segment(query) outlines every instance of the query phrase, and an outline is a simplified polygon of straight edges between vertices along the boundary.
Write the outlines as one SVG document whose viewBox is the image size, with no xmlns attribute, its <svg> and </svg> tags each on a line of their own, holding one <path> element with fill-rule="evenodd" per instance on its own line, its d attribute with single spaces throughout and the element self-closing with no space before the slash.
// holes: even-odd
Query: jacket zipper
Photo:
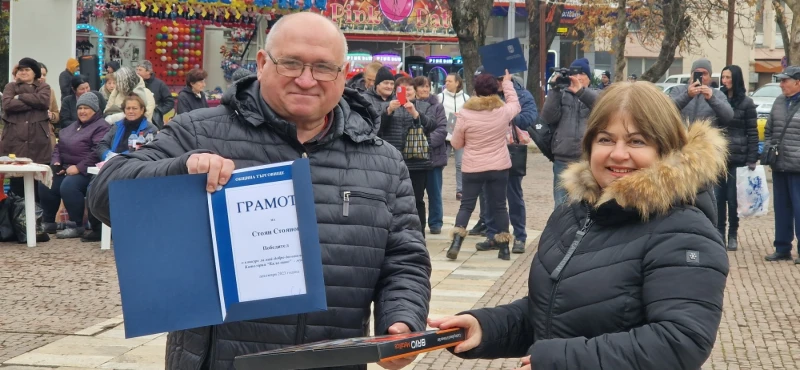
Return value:
<svg viewBox="0 0 800 370">
<path fill-rule="evenodd" d="M 582 228 L 577 232 L 573 241 L 569 248 L 560 262 L 550 275 L 551 280 L 556 281 L 552 288 L 548 305 L 545 338 L 551 340 L 553 302 L 556 293 L 560 284 L 563 270 L 571 258 L 584 237 L 588 232 L 594 222 L 590 215 L 586 220 Z"/>
<path fill-rule="evenodd" d="M 379 201 L 384 203 L 388 202 L 385 199 L 379 196 L 367 193 L 355 191 L 345 191 L 342 193 L 343 197 L 343 211 L 342 216 L 349 217 L 350 200 L 351 196 Z"/>
<path fill-rule="evenodd" d="M 306 325 L 306 314 L 300 314 L 302 315 L 298 315 L 298 325 L 297 323 L 298 328 L 296 333 L 295 344 L 298 345 L 303 343 L 303 339 L 305 335 Z"/>
<path fill-rule="evenodd" d="M 213 354 L 215 350 L 215 327 L 211 325 L 210 330 L 210 342 L 208 347 L 206 353 L 204 353 L 200 360 L 199 367 L 198 365 L 198 370 L 203 370 L 203 366 L 206 364 L 206 359 L 209 359 L 207 368 L 212 369 L 214 368 L 213 364 L 214 358 Z"/>
</svg>

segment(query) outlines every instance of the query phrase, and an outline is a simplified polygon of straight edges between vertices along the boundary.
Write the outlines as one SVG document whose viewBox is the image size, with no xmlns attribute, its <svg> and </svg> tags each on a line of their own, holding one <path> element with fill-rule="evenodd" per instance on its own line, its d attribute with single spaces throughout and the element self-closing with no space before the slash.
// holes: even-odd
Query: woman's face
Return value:
<svg viewBox="0 0 800 370">
<path fill-rule="evenodd" d="M 75 93 L 76 97 L 79 97 L 85 93 L 90 91 L 90 86 L 88 82 L 86 83 L 80 84 L 76 90 L 75 88 Z"/>
<path fill-rule="evenodd" d="M 445 89 L 454 94 L 457 93 L 458 84 L 454 76 L 450 75 L 449 74 L 446 78 L 445 83 Z"/>
<path fill-rule="evenodd" d="M 46 83 L 47 69 L 43 68 L 41 68 L 41 75 L 40 82 L 45 83 Z"/>
<path fill-rule="evenodd" d="M 96 112 L 92 109 L 84 105 L 82 105 L 77 108 L 77 113 L 79 121 L 83 123 L 86 123 Z"/>
<path fill-rule="evenodd" d="M 417 98 L 417 95 L 413 87 L 409 85 L 402 85 L 400 86 L 405 86 L 406 92 L 406 97 L 407 101 L 411 101 Z"/>
<path fill-rule="evenodd" d="M 415 88 L 417 98 L 421 99 L 422 100 L 429 98 L 431 89 L 430 85 L 426 85 Z"/>
<path fill-rule="evenodd" d="M 109 93 L 113 91 L 116 87 L 116 81 L 113 79 L 107 79 L 105 85 L 104 85 L 106 89 Z"/>
<path fill-rule="evenodd" d="M 17 72 L 16 77 L 19 80 L 24 83 L 32 83 L 35 77 L 35 75 L 32 69 L 30 68 L 24 67 L 20 67 Z"/>
<path fill-rule="evenodd" d="M 144 115 L 144 108 L 136 101 L 129 101 L 131 100 L 125 102 L 125 116 L 127 120 L 132 121 L 136 120 L 140 118 Z"/>
<path fill-rule="evenodd" d="M 732 74 L 730 70 L 724 70 L 721 75 L 721 82 L 728 90 L 732 90 L 733 87 Z"/>
<path fill-rule="evenodd" d="M 618 112 L 612 116 L 607 127 L 599 132 L 593 140 L 590 159 L 590 166 L 593 176 L 600 187 L 604 188 L 620 178 L 630 175 L 636 171 L 650 166 L 659 158 L 657 148 L 643 136 L 629 114 L 625 112 Z"/>
<path fill-rule="evenodd" d="M 387 98 L 393 94 L 394 90 L 394 81 L 390 80 L 385 80 L 380 83 L 381 84 L 376 85 L 376 90 L 383 98 Z"/>
<path fill-rule="evenodd" d="M 194 93 L 197 94 L 203 91 L 204 91 L 206 84 L 205 80 L 201 80 L 191 84 L 191 87 Z"/>
</svg>

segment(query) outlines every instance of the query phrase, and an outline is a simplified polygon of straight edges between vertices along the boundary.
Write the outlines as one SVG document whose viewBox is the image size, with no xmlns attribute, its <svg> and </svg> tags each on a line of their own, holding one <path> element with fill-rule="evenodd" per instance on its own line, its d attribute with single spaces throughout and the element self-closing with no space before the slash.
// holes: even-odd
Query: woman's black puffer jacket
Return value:
<svg viewBox="0 0 800 370">
<path fill-rule="evenodd" d="M 710 355 L 721 320 L 724 290 L 729 267 L 725 248 L 713 222 L 717 219 L 713 195 L 704 190 L 724 172 L 726 143 L 721 133 L 707 122 L 694 123 L 689 130 L 689 143 L 681 150 L 667 155 L 649 167 L 620 179 L 600 190 L 586 161 L 571 165 L 561 177 L 571 202 L 556 209 L 545 227 L 530 271 L 528 296 L 508 305 L 466 312 L 477 318 L 483 331 L 481 345 L 458 356 L 466 358 L 530 357 L 532 369 L 561 370 L 634 369 L 661 370 L 698 370 Z M 582 230 L 587 231 L 570 257 L 565 257 Z"/>
<path fill-rule="evenodd" d="M 726 123 L 718 122 L 729 142 L 728 148 L 729 152 L 728 163 L 729 167 L 742 167 L 749 163 L 756 163 L 758 159 L 758 137 L 756 105 L 750 97 L 744 96 L 739 97 L 729 98 L 729 102 L 734 110 L 734 118 Z"/>
</svg>

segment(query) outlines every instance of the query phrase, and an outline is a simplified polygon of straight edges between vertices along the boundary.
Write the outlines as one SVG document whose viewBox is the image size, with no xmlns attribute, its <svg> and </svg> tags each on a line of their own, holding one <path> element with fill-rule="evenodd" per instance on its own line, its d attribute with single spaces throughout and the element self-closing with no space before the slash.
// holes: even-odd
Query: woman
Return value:
<svg viewBox="0 0 800 370">
<path fill-rule="evenodd" d="M 447 165 L 446 124 L 447 122 L 444 108 L 436 96 L 430 95 L 431 87 L 430 80 L 426 77 L 420 76 L 413 79 L 412 83 L 415 94 L 418 101 L 424 101 L 430 104 L 433 110 L 433 117 L 438 125 L 444 129 L 434 131 L 430 137 L 431 166 L 432 168 L 428 173 L 425 189 L 428 195 L 428 209 L 429 213 L 428 222 L 428 226 L 431 234 L 440 234 L 443 224 L 442 178 L 443 168 Z"/>
<path fill-rule="evenodd" d="M 71 85 L 72 93 L 62 99 L 61 106 L 59 124 L 59 129 L 63 129 L 72 124 L 77 120 L 77 99 L 85 94 L 92 94 L 96 96 L 99 102 L 100 112 L 102 112 L 106 107 L 106 101 L 102 94 L 96 91 L 92 91 L 87 77 L 83 75 L 76 75 L 71 78 Z"/>
<path fill-rule="evenodd" d="M 489 210 L 498 231 L 495 238 L 499 259 L 510 260 L 509 244 L 511 237 L 509 230 L 509 214 L 506 206 L 507 192 L 508 170 L 512 166 L 507 144 L 507 133 L 512 120 L 521 110 L 510 74 L 506 71 L 501 83 L 506 103 L 498 95 L 498 78 L 485 72 L 475 78 L 475 95 L 465 103 L 462 110 L 456 114 L 457 122 L 451 142 L 454 149 L 458 150 L 463 149 L 463 195 L 452 233 L 451 245 L 446 257 L 455 261 L 467 232 L 466 228 L 484 186 Z"/>
<path fill-rule="evenodd" d="M 443 106 L 448 120 L 447 131 L 448 134 L 446 139 L 451 149 L 452 147 L 450 144 L 456 121 L 455 115 L 463 106 L 470 97 L 463 89 L 463 81 L 457 73 L 451 73 L 446 77 L 445 84 L 445 90 L 438 95 L 439 100 Z M 460 201 L 462 198 L 463 185 L 462 180 L 462 167 L 463 149 L 454 150 L 456 175 L 456 199 Z"/>
<path fill-rule="evenodd" d="M 128 67 L 122 67 L 115 73 L 116 87 L 109 97 L 104 113 L 108 122 L 116 122 L 123 119 L 126 115 L 122 106 L 128 96 L 132 94 L 136 94 L 144 99 L 146 106 L 146 116 L 148 121 L 152 121 L 152 115 L 156 107 L 155 99 L 153 93 L 146 88 L 144 80 L 132 69 Z"/>
<path fill-rule="evenodd" d="M 51 234 L 56 233 L 57 227 L 55 219 L 62 200 L 69 216 L 69 220 L 65 229 L 60 231 L 55 235 L 59 238 L 78 238 L 84 234 L 83 222 L 87 189 L 93 176 L 87 173 L 88 168 L 94 166 L 99 160 L 96 154 L 98 144 L 109 130 L 110 126 L 103 118 L 97 96 L 93 94 L 82 94 L 77 101 L 77 121 L 60 131 L 59 141 L 52 154 L 53 180 L 53 186 L 49 188 L 40 183 L 39 190 L 43 211 L 43 226 L 46 232 Z"/>
<path fill-rule="evenodd" d="M 530 270 L 528 296 L 510 304 L 431 321 L 429 325 L 440 328 L 467 327 L 467 340 L 455 348 L 456 355 L 463 358 L 524 357 L 525 370 L 608 369 L 696 370 L 707 360 L 714 344 L 721 317 L 728 262 L 722 240 L 713 225 L 716 210 L 709 188 L 725 170 L 727 144 L 721 133 L 707 122 L 695 122 L 687 131 L 672 100 L 649 82 L 614 83 L 603 92 L 590 115 L 582 145 L 583 161 L 572 164 L 561 176 L 569 201 L 556 208 L 546 225 Z"/>
<path fill-rule="evenodd" d="M 110 73 L 106 75 L 104 84 L 101 88 L 100 92 L 107 101 L 108 101 L 111 95 L 116 87 L 116 81 L 114 73 Z"/>
<path fill-rule="evenodd" d="M 4 126 L 0 143 L 0 156 L 14 154 L 18 157 L 30 158 L 33 162 L 41 164 L 49 164 L 53 148 L 51 142 L 50 117 L 49 113 L 52 90 L 49 85 L 41 81 L 41 69 L 38 62 L 30 58 L 23 58 L 19 61 L 17 71 L 15 76 L 16 80 L 8 83 L 3 90 L 2 104 L 3 108 L 2 115 Z M 10 183 L 11 192 L 24 198 L 24 184 L 22 178 L 11 178 Z"/>
<path fill-rule="evenodd" d="M 186 75 L 186 87 L 179 93 L 176 114 L 186 113 L 196 109 L 205 108 L 209 108 L 204 90 L 206 85 L 207 72 L 200 69 L 191 69 Z"/>
<path fill-rule="evenodd" d="M 734 118 L 727 122 L 720 122 L 719 124 L 729 142 L 728 147 L 729 154 L 727 166 L 728 170 L 726 174 L 721 176 L 715 191 L 718 209 L 717 213 L 718 219 L 717 226 L 728 250 L 733 251 L 738 250 L 738 228 L 739 224 L 738 211 L 736 177 L 737 168 L 747 166 L 752 172 L 756 167 L 758 156 L 758 138 L 756 106 L 751 98 L 747 96 L 741 68 L 735 65 L 724 67 L 721 76 L 721 81 L 723 86 L 720 90 L 728 97 L 728 101 L 734 111 Z M 727 242 L 725 238 L 726 220 L 728 221 Z"/>
<path fill-rule="evenodd" d="M 391 100 L 382 112 L 381 121 L 378 133 L 379 137 L 395 147 L 403 153 L 404 160 L 408 169 L 415 197 L 417 210 L 420 220 L 420 224 L 423 235 L 426 223 L 426 211 L 424 199 L 424 195 L 428 174 L 431 169 L 431 137 L 439 135 L 445 136 L 445 122 L 438 122 L 435 118 L 435 109 L 427 102 L 417 99 L 412 83 L 412 78 L 402 77 L 395 82 L 397 86 L 403 86 L 406 90 L 406 103 L 402 105 L 398 99 Z M 406 148 L 410 129 L 422 127 L 428 146 L 427 152 L 421 153 L 407 153 Z"/>
<path fill-rule="evenodd" d="M 140 96 L 133 94 L 125 98 L 123 104 L 125 114 L 125 118 L 115 123 L 98 145 L 96 151 L 97 156 L 103 161 L 107 160 L 118 154 L 127 153 L 132 149 L 138 149 L 137 146 L 149 142 L 156 134 L 158 130 L 156 126 L 149 122 L 146 116 L 147 109 L 144 101 Z M 137 143 L 131 142 L 131 136 L 134 134 L 143 138 L 144 142 Z"/>
<path fill-rule="evenodd" d="M 59 119 L 59 105 L 55 95 L 51 89 L 51 94 L 49 112 L 48 112 L 50 120 L 51 126 L 51 130 L 55 128 L 53 126 L 58 123 Z M 41 72 L 41 77 L 40 81 L 43 83 L 46 83 L 46 77 L 48 72 L 46 67 L 43 63 L 39 63 Z M 51 142 L 54 147 L 56 140 L 52 130 L 51 133 Z M 16 66 L 13 74 L 16 75 Z"/>
</svg>

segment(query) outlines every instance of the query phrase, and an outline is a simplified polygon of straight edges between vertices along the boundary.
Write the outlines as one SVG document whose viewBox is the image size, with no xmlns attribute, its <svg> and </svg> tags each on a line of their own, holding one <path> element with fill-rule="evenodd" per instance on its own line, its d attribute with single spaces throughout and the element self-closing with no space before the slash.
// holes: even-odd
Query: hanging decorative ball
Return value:
<svg viewBox="0 0 800 370">
<path fill-rule="evenodd" d="M 162 26 L 161 29 L 162 32 L 166 32 L 168 31 L 168 27 L 164 26 Z"/>
<path fill-rule="evenodd" d="M 167 57 L 166 56 L 162 56 L 161 55 L 160 60 L 163 62 L 167 61 Z"/>
</svg>

